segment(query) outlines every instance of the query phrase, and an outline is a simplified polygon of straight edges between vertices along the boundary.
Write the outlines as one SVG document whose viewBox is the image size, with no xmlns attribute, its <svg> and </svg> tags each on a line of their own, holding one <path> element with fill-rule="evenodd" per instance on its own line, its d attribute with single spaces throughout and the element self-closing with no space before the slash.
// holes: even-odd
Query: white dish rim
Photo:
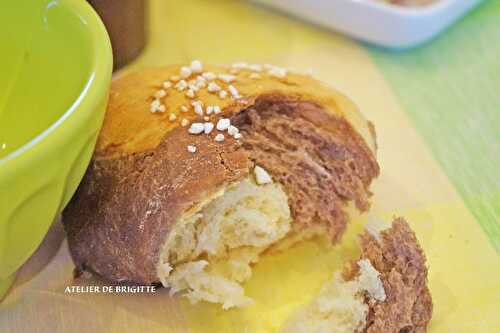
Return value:
<svg viewBox="0 0 500 333">
<path fill-rule="evenodd" d="M 420 6 L 406 6 L 388 3 L 385 3 L 381 1 L 369 0 L 344 0 L 349 2 L 361 4 L 367 7 L 371 7 L 372 9 L 379 10 L 388 14 L 392 15 L 396 14 L 401 16 L 414 17 L 424 15 L 431 15 L 441 11 L 445 10 L 459 0 L 436 0 L 432 3 L 426 5 Z"/>
</svg>

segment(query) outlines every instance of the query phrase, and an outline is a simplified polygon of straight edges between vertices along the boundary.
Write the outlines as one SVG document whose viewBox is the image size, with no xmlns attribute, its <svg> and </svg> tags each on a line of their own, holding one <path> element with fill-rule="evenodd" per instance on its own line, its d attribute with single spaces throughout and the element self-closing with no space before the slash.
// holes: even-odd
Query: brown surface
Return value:
<svg viewBox="0 0 500 333">
<path fill-rule="evenodd" d="M 203 91 L 198 95 L 205 105 L 221 105 L 225 115 L 241 125 L 243 146 L 228 135 L 223 143 L 214 142 L 215 131 L 208 135 L 191 135 L 179 125 L 180 118 L 194 119 L 198 116 L 193 112 L 179 113 L 179 105 L 188 105 L 189 100 L 184 94 L 171 89 L 164 101 L 168 111 L 164 114 L 152 114 L 149 110 L 151 97 L 163 80 L 177 71 L 168 70 L 146 71 L 130 75 L 114 82 L 112 88 L 110 102 L 94 159 L 79 189 L 64 213 L 64 220 L 70 249 L 77 268 L 90 270 L 115 281 L 131 281 L 141 283 L 157 283 L 155 270 L 161 248 L 171 227 L 182 214 L 233 182 L 246 176 L 252 159 L 267 168 L 276 179 L 283 184 L 290 198 L 290 204 L 298 223 L 310 224 L 316 222 L 329 224 L 333 240 L 339 239 L 345 226 L 343 207 L 348 200 L 354 200 L 360 209 L 367 209 L 368 186 L 379 171 L 372 149 L 375 145 L 369 125 L 357 112 L 353 104 L 342 95 L 305 76 L 291 75 L 285 79 L 265 78 L 257 81 L 246 78 L 243 73 L 235 84 L 246 100 L 237 102 L 227 98 L 223 101 Z M 295 157 L 295 165 L 290 164 L 294 148 L 278 140 L 259 140 L 260 136 L 287 126 L 297 131 L 298 135 L 288 138 L 297 146 L 303 146 L 307 153 Z M 267 119 L 265 131 L 255 127 L 245 119 L 245 115 L 261 115 Z M 276 152 L 266 153 L 266 148 L 254 149 L 268 144 L 282 146 L 287 155 Z M 320 177 L 313 167 L 319 165 L 329 170 Z M 195 154 L 188 153 L 186 147 L 193 143 L 198 149 Z M 166 119 L 170 112 L 178 114 L 176 123 Z M 363 140 L 363 132 L 369 140 Z M 352 127 L 359 129 L 359 135 Z"/>
<path fill-rule="evenodd" d="M 243 134 L 243 148 L 248 150 L 251 159 L 264 168 L 278 181 L 283 185 L 288 197 L 294 223 L 305 227 L 315 224 L 320 224 L 328 226 L 329 235 L 333 241 L 339 240 L 345 229 L 347 222 L 347 217 L 344 211 L 347 201 L 354 201 L 358 209 L 365 211 L 369 206 L 368 198 L 371 194 L 368 189 L 371 182 L 379 173 L 378 164 L 369 149 L 344 119 L 329 114 L 316 104 L 310 102 L 289 100 L 277 95 L 259 97 L 253 106 L 242 111 L 233 117 L 232 121 Z"/>
<path fill-rule="evenodd" d="M 138 56 L 143 49 L 146 43 L 146 20 L 147 4 L 148 0 L 88 0 L 98 13 L 105 25 L 111 40 L 113 55 L 113 65 L 115 70 L 122 67 Z"/>
<path fill-rule="evenodd" d="M 391 228 L 381 232 L 381 244 L 366 232 L 361 237 L 362 252 L 361 259 L 369 259 L 373 266 L 381 273 L 380 277 L 383 283 L 387 298 L 383 303 L 366 298 L 369 305 L 369 314 L 364 332 L 371 333 L 422 333 L 427 331 L 427 325 L 432 316 L 433 305 L 432 300 L 427 284 L 427 271 L 425 255 L 419 245 L 414 233 L 403 218 L 395 218 Z M 352 269 L 346 272 L 348 278 L 354 276 L 357 270 L 357 265 L 352 265 Z"/>
<path fill-rule="evenodd" d="M 227 140 L 220 144 L 207 136 L 187 136 L 184 128 L 176 128 L 168 135 L 162 144 L 154 150 L 115 159 L 93 161 L 75 195 L 63 214 L 64 221 L 71 253 L 77 268 L 91 270 L 109 279 L 117 281 L 130 281 L 147 284 L 157 282 L 156 268 L 161 248 L 171 227 L 182 213 L 211 195 L 228 184 L 244 177 L 248 170 L 248 159 L 243 150 L 236 150 L 236 140 Z M 199 147 L 196 155 L 186 151 L 186 144 L 195 144 Z"/>
</svg>

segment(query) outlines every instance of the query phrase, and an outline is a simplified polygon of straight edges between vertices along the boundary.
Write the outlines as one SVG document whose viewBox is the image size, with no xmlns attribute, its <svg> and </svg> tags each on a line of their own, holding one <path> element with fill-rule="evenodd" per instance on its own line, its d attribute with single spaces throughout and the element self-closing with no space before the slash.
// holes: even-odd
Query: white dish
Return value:
<svg viewBox="0 0 500 333">
<path fill-rule="evenodd" d="M 278 9 L 303 19 L 307 20 L 325 27 L 337 30 L 358 39 L 391 48 L 403 49 L 417 46 L 433 38 L 481 2 L 483 0 L 437 0 L 429 5 L 418 7 L 408 7 L 383 3 L 373 0 L 251 0 L 257 3 Z"/>
</svg>

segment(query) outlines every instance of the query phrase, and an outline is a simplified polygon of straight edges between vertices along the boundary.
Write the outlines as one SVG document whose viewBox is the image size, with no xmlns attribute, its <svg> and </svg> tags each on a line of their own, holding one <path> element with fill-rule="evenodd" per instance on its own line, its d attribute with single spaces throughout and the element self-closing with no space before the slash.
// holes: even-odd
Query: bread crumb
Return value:
<svg viewBox="0 0 500 333">
<path fill-rule="evenodd" d="M 251 265 L 257 262 L 261 253 L 281 239 L 289 232 L 291 220 L 287 196 L 278 184 L 271 184 L 265 187 L 259 187 L 252 179 L 248 178 L 236 184 L 229 186 L 222 195 L 217 196 L 195 213 L 183 217 L 174 227 L 165 243 L 158 266 L 159 279 L 165 287 L 170 287 L 171 293 L 179 293 L 194 303 L 205 301 L 222 304 L 223 309 L 250 305 L 253 301 L 245 295 L 245 291 L 241 284 L 251 278 L 252 271 Z"/>
<path fill-rule="evenodd" d="M 189 121 L 185 118 L 182 118 L 181 122 L 181 126 L 184 127 L 188 126 L 189 125 Z"/>
<path fill-rule="evenodd" d="M 189 110 L 187 106 L 183 105 L 180 107 L 180 110 L 183 112 L 188 112 L 188 110 Z"/>
<path fill-rule="evenodd" d="M 254 169 L 254 173 L 256 181 L 256 182 L 258 185 L 262 185 L 270 183 L 272 183 L 272 179 L 268 172 L 260 166 L 256 165 Z"/>
<path fill-rule="evenodd" d="M 164 81 L 162 85 L 164 89 L 168 89 L 172 87 L 172 83 L 169 81 Z"/>
<path fill-rule="evenodd" d="M 176 114 L 172 113 L 170 113 L 169 118 L 170 121 L 173 122 L 175 121 L 177 117 Z"/>
<path fill-rule="evenodd" d="M 322 332 L 349 333 L 360 332 L 365 325 L 368 312 L 368 306 L 364 303 L 362 298 L 359 294 L 360 290 L 355 281 L 344 281 L 338 272 L 334 274 L 333 279 L 323 286 L 318 296 L 309 304 L 299 309 L 286 321 L 284 325 L 279 331 L 281 333 L 299 333 Z"/>
<path fill-rule="evenodd" d="M 193 89 L 189 89 L 186 93 L 186 96 L 190 98 L 194 98 L 195 96 L 195 91 Z"/>
<path fill-rule="evenodd" d="M 221 113 L 221 109 L 220 106 L 214 106 L 213 110 L 214 114 L 219 114 Z"/>
<path fill-rule="evenodd" d="M 357 262 L 360 269 L 360 274 L 358 278 L 359 282 L 363 286 L 370 296 L 372 298 L 379 301 L 385 301 L 386 295 L 383 284 L 379 277 L 380 274 L 372 265 L 369 259 L 362 259 Z"/>
<path fill-rule="evenodd" d="M 168 275 L 173 269 L 169 263 L 163 263 L 161 266 L 162 270 Z M 195 147 L 191 145 L 192 146 L 187 146 L 190 147 L 194 147 L 195 149 L 193 150 L 197 150 L 196 149 L 196 147 Z"/>
<path fill-rule="evenodd" d="M 216 135 L 214 139 L 216 142 L 220 142 L 224 141 L 225 138 L 223 134 L 220 133 Z"/>
<path fill-rule="evenodd" d="M 306 306 L 301 308 L 291 317 L 287 321 L 279 332 L 284 333 L 334 332 L 343 333 L 351 333 L 361 331 L 365 326 L 369 310 L 368 306 L 364 301 L 363 292 L 367 292 L 372 298 L 374 295 L 376 300 L 385 300 L 385 293 L 382 282 L 379 277 L 380 273 L 374 268 L 369 260 L 364 259 L 357 262 L 360 268 L 359 275 L 352 280 L 345 281 L 339 272 L 335 273 L 333 279 L 323 286 L 318 296 L 314 298 L 312 302 Z"/>
<path fill-rule="evenodd" d="M 180 79 L 180 77 L 176 75 L 170 77 L 170 81 L 175 82 L 179 81 Z"/>
<path fill-rule="evenodd" d="M 194 145 L 188 145 L 187 147 L 187 151 L 191 153 L 195 153 L 197 149 Z M 168 271 L 169 273 L 172 269 L 169 265 L 169 271 Z"/>
</svg>

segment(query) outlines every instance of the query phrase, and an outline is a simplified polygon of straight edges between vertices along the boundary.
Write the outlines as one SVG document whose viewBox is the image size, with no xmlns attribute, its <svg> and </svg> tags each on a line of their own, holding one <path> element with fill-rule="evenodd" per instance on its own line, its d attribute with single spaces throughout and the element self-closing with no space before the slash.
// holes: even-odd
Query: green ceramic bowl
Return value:
<svg viewBox="0 0 500 333">
<path fill-rule="evenodd" d="M 17 0 L 13 1 L 1 1 L 0 8 L 0 125 L 0 300 L 6 292 L 18 269 L 34 251 L 41 242 L 53 220 L 71 198 L 87 167 L 102 123 L 106 105 L 112 67 L 111 47 L 105 28 L 97 15 L 84 0 Z"/>
</svg>

